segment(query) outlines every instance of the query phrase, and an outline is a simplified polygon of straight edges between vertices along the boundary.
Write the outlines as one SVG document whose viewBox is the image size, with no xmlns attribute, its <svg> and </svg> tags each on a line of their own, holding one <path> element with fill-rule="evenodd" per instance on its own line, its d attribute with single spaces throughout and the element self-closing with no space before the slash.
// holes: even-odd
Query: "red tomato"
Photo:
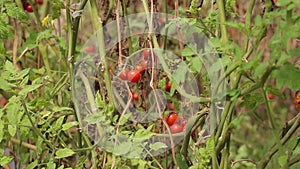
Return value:
<svg viewBox="0 0 300 169">
<path fill-rule="evenodd" d="M 134 83 L 139 81 L 141 76 L 139 71 L 135 70 L 130 70 L 127 74 L 127 78 L 129 81 Z"/>
<path fill-rule="evenodd" d="M 31 13 L 32 11 L 33 13 L 33 9 L 31 5 L 27 4 L 26 7 L 26 11 Z"/>
<path fill-rule="evenodd" d="M 183 131 L 184 130 L 183 126 L 180 126 L 182 125 L 175 123 L 177 124 L 175 124 L 170 127 L 171 133 L 178 133 Z"/>
<path fill-rule="evenodd" d="M 165 90 L 169 92 L 171 89 L 172 85 L 170 83 L 166 83 L 165 88 Z"/>
<path fill-rule="evenodd" d="M 149 50 L 144 50 L 143 53 L 145 61 L 146 60 L 148 60 L 149 54 Z"/>
<path fill-rule="evenodd" d="M 139 97 L 137 93 L 133 92 L 132 93 L 133 100 L 138 101 L 139 99 Z"/>
<path fill-rule="evenodd" d="M 127 80 L 127 76 L 125 72 L 123 72 L 118 76 L 123 80 Z"/>
<path fill-rule="evenodd" d="M 0 104 L 3 108 L 7 103 L 8 101 L 6 99 L 2 99 L 4 100 L 1 100 Z"/>
<path fill-rule="evenodd" d="M 195 129 L 193 132 L 192 130 L 191 136 L 194 137 L 195 137 L 196 133 Z"/>
<path fill-rule="evenodd" d="M 37 0 L 37 4 L 39 5 L 43 5 L 43 0 Z"/>
<path fill-rule="evenodd" d="M 277 0 L 273 0 L 274 4 L 276 4 Z"/>
<path fill-rule="evenodd" d="M 175 110 L 175 107 L 174 102 L 170 102 L 169 105 L 169 110 Z"/>
<path fill-rule="evenodd" d="M 173 113 L 171 113 L 167 116 L 166 121 L 169 126 L 171 126 L 177 121 L 178 117 L 178 115 L 177 114 L 172 112 Z"/>
<path fill-rule="evenodd" d="M 95 51 L 95 46 L 94 45 L 90 45 L 85 51 L 86 53 L 90 53 Z"/>
<path fill-rule="evenodd" d="M 271 92 L 270 94 L 269 92 L 268 97 L 270 100 L 274 98 L 273 94 Z"/>
<path fill-rule="evenodd" d="M 129 71 L 129 69 L 127 68 L 123 69 L 125 70 L 118 76 L 123 80 L 127 80 L 127 74 Z"/>
</svg>

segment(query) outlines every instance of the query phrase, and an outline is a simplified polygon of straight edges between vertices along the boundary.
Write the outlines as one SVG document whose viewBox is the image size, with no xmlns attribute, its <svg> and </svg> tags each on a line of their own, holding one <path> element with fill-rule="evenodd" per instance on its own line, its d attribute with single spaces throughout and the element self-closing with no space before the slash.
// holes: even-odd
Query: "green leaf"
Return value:
<svg viewBox="0 0 300 169">
<path fill-rule="evenodd" d="M 19 52 L 21 52 L 25 50 L 25 48 L 27 48 L 31 50 L 32 49 L 37 47 L 38 43 L 36 43 L 37 35 L 38 37 L 38 32 L 32 30 L 24 43 L 21 48 L 18 49 Z"/>
<path fill-rule="evenodd" d="M 22 70 L 16 77 L 16 79 L 22 79 L 29 74 L 30 70 L 30 68 L 29 68 Z"/>
<path fill-rule="evenodd" d="M 76 121 L 72 122 L 69 122 L 62 125 L 62 130 L 65 131 L 69 129 L 74 126 L 77 126 L 78 124 L 78 122 Z"/>
<path fill-rule="evenodd" d="M 105 119 L 104 115 L 103 115 L 99 113 L 100 114 L 96 113 L 98 114 L 88 114 L 85 119 L 85 121 L 89 124 L 96 124 L 94 123 L 104 122 L 105 120 Z"/>
<path fill-rule="evenodd" d="M 73 111 L 73 109 L 69 107 L 62 107 L 56 106 L 52 108 L 53 112 L 58 112 L 69 111 Z"/>
<path fill-rule="evenodd" d="M 62 149 L 58 149 L 60 150 L 56 151 L 55 156 L 56 154 L 55 159 L 59 159 L 71 156 L 75 154 L 76 153 L 72 150 L 68 148 L 64 148 Z"/>
<path fill-rule="evenodd" d="M 293 152 L 293 154 L 298 155 L 296 154 L 300 154 L 300 147 L 297 147 Z"/>
<path fill-rule="evenodd" d="M 13 3 L 6 3 L 5 6 L 7 10 L 7 15 L 18 20 L 26 20 L 27 18 L 27 16 L 23 9 L 20 8 Z"/>
<path fill-rule="evenodd" d="M 48 162 L 47 165 L 47 169 L 55 169 L 56 168 L 56 164 L 52 161 L 50 162 Z"/>
<path fill-rule="evenodd" d="M 186 74 L 188 70 L 188 68 L 186 64 L 184 63 L 186 62 L 180 62 L 180 63 L 177 68 L 174 72 L 174 74 L 172 74 L 175 81 L 179 84 L 180 82 L 184 82 L 185 80 Z"/>
<path fill-rule="evenodd" d="M 32 169 L 36 168 L 38 164 L 38 160 L 35 160 L 35 161 L 29 164 L 26 168 L 27 169 Z"/>
<path fill-rule="evenodd" d="M 211 156 L 213 152 L 214 154 L 214 139 L 210 138 L 207 140 L 207 142 L 206 147 L 207 151 Z"/>
<path fill-rule="evenodd" d="M 65 116 L 60 116 L 56 121 L 54 125 L 53 124 L 53 129 L 57 131 L 61 129 L 62 127 L 63 121 L 64 123 Z"/>
<path fill-rule="evenodd" d="M 37 149 L 36 149 L 38 154 L 40 155 L 43 151 L 43 150 L 42 146 L 43 148 L 42 144 L 43 142 L 43 138 L 38 136 L 37 140 L 36 141 L 36 145 Z"/>
<path fill-rule="evenodd" d="M 27 95 L 28 93 L 33 91 L 37 89 L 43 85 L 44 84 L 31 84 L 33 85 L 28 85 L 24 88 L 21 90 L 19 94 L 22 95 Z"/>
<path fill-rule="evenodd" d="M 267 62 L 263 62 L 259 64 L 258 64 L 255 70 L 254 75 L 255 78 L 260 78 L 258 77 L 262 76 L 266 69 L 266 67 L 271 63 Z"/>
<path fill-rule="evenodd" d="M 12 35 L 11 31 L 12 32 L 9 28 L 9 26 L 8 26 L 3 22 L 0 21 L 0 39 L 7 39 L 8 38 L 11 33 Z"/>
<path fill-rule="evenodd" d="M 288 144 L 287 144 L 289 152 L 290 151 L 291 151 L 297 146 L 298 142 L 298 138 L 296 137 L 292 137 L 294 138 L 291 138 Z"/>
<path fill-rule="evenodd" d="M 190 60 L 190 67 L 192 71 L 199 73 L 201 72 L 203 64 L 201 59 L 199 58 L 201 57 L 195 56 L 197 57 L 192 57 Z"/>
<path fill-rule="evenodd" d="M 128 114 L 124 114 L 123 117 L 122 115 L 119 121 L 119 125 L 123 125 L 127 122 L 131 115 L 132 114 L 126 113 Z"/>
<path fill-rule="evenodd" d="M 169 147 L 164 143 L 162 142 L 157 142 L 155 143 L 150 145 L 150 148 L 155 151 L 159 150 L 160 149 L 164 149 Z"/>
<path fill-rule="evenodd" d="M 13 160 L 13 157 L 9 156 L 4 156 L 0 158 L 0 166 L 2 166 L 9 163 Z"/>
<path fill-rule="evenodd" d="M 291 63 L 287 63 L 281 67 L 273 72 L 273 76 L 275 77 L 276 81 L 277 88 L 281 88 L 284 84 L 285 85 L 289 88 L 294 91 L 299 90 L 300 86 L 299 82 L 300 76 L 300 69 L 296 67 L 292 64 Z"/>
<path fill-rule="evenodd" d="M 228 21 L 224 23 L 224 25 L 234 28 L 238 29 L 244 32 L 246 32 L 246 30 L 245 25 L 241 22 L 232 22 Z"/>
<path fill-rule="evenodd" d="M 0 143 L 2 141 L 4 133 L 4 123 L 3 125 L 4 122 L 0 120 Z M 1 165 L 1 164 L 0 163 L 0 165 Z"/>
<path fill-rule="evenodd" d="M 283 155 L 278 158 L 278 162 L 280 166 L 284 166 L 286 163 L 287 165 L 288 155 L 284 154 L 286 155 Z"/>
<path fill-rule="evenodd" d="M 11 136 L 14 137 L 16 133 L 17 127 L 14 125 L 8 125 L 8 131 Z"/>
<path fill-rule="evenodd" d="M 39 33 L 36 39 L 37 43 L 38 43 L 44 39 L 49 39 L 54 37 L 56 36 L 52 34 L 52 30 L 51 29 L 47 29 L 44 31 Z"/>
<path fill-rule="evenodd" d="M 7 60 L 5 63 L 4 68 L 4 70 L 8 71 L 10 74 L 16 75 L 17 74 L 17 70 L 14 66 L 13 63 Z"/>
<path fill-rule="evenodd" d="M 243 97 L 243 101 L 244 100 L 241 104 L 242 108 L 244 106 L 250 109 L 250 110 L 254 110 L 259 104 L 263 103 L 263 95 L 260 93 L 256 93 L 252 94 L 250 96 L 250 94 Z"/>
<path fill-rule="evenodd" d="M 104 100 L 103 100 L 101 95 L 100 95 L 98 91 L 96 94 L 96 99 L 95 100 L 96 104 L 98 107 L 99 108 L 104 108 L 106 104 Z"/>
<path fill-rule="evenodd" d="M 4 79 L 3 80 L 3 76 L 0 80 L 0 89 L 2 89 L 6 91 L 13 89 L 11 88 L 14 87 L 15 87 L 15 85 L 10 83 Z"/>
<path fill-rule="evenodd" d="M 132 142 L 128 141 L 130 142 L 123 142 L 114 147 L 114 153 L 118 155 L 123 155 L 129 152 L 132 147 Z"/>
<path fill-rule="evenodd" d="M 181 55 L 182 56 L 191 56 L 196 54 L 195 51 L 194 51 L 188 46 L 187 46 L 182 50 Z"/>
</svg>

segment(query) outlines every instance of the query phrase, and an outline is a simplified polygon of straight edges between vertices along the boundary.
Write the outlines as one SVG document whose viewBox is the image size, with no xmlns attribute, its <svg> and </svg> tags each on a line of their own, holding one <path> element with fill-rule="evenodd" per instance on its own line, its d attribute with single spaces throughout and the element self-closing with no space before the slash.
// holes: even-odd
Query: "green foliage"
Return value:
<svg viewBox="0 0 300 169">
<path fill-rule="evenodd" d="M 296 67 L 292 64 L 291 63 L 287 63 L 280 67 L 279 69 L 275 70 L 273 74 L 275 79 L 276 79 L 276 83 L 278 88 L 282 88 L 283 85 L 285 85 L 289 88 L 294 91 L 298 90 L 300 87 L 300 82 L 294 79 L 300 79 L 300 69 Z"/>
</svg>

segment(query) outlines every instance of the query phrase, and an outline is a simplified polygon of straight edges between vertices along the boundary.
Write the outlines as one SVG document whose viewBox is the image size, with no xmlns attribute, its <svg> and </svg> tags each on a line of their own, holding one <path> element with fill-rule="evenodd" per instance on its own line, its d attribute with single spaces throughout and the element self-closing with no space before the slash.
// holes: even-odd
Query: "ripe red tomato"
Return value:
<svg viewBox="0 0 300 169">
<path fill-rule="evenodd" d="M 133 100 L 138 101 L 139 99 L 139 97 L 137 93 L 133 92 L 132 93 Z"/>
<path fill-rule="evenodd" d="M 0 104 L 3 108 L 7 103 L 8 101 L 6 99 L 2 99 L 4 100 L 1 100 Z"/>
<path fill-rule="evenodd" d="M 118 76 L 123 80 L 127 80 L 127 76 L 125 72 L 123 72 Z"/>
<path fill-rule="evenodd" d="M 184 130 L 183 126 L 182 126 L 179 124 L 176 123 L 170 127 L 171 133 L 178 133 L 183 131 Z"/>
<path fill-rule="evenodd" d="M 118 76 L 123 80 L 127 80 L 127 74 L 129 71 L 129 69 L 127 68 L 123 69 L 125 70 Z"/>
<path fill-rule="evenodd" d="M 127 78 L 129 81 L 134 83 L 139 81 L 141 76 L 139 71 L 135 70 L 130 70 L 127 74 Z"/>
<path fill-rule="evenodd" d="M 143 53 L 145 61 L 146 60 L 148 60 L 149 56 L 149 50 L 144 50 Z"/>
<path fill-rule="evenodd" d="M 170 83 L 166 83 L 165 88 L 165 90 L 169 92 L 171 89 L 172 85 Z"/>
<path fill-rule="evenodd" d="M 172 126 L 178 119 L 178 115 L 177 114 L 172 112 L 173 113 L 171 113 L 167 116 L 166 121 L 169 126 Z"/>
<path fill-rule="evenodd" d="M 90 45 L 85 51 L 86 53 L 90 53 L 95 51 L 95 46 L 94 45 Z"/>
<path fill-rule="evenodd" d="M 29 4 L 27 4 L 26 7 L 26 11 L 31 13 L 32 11 L 33 13 L 33 9 L 31 5 Z"/>
<path fill-rule="evenodd" d="M 169 105 L 169 110 L 175 110 L 175 107 L 174 102 L 170 102 Z"/>
<path fill-rule="evenodd" d="M 37 0 L 37 4 L 39 5 L 43 5 L 43 0 Z"/>
<path fill-rule="evenodd" d="M 141 65 L 136 65 L 135 68 L 135 70 L 139 71 L 140 73 L 144 73 L 144 69 L 145 70 Z"/>
<path fill-rule="evenodd" d="M 276 4 L 277 0 L 273 0 L 274 4 Z"/>
<path fill-rule="evenodd" d="M 271 101 L 274 97 L 272 93 L 269 93 L 268 96 L 268 97 Z"/>
</svg>

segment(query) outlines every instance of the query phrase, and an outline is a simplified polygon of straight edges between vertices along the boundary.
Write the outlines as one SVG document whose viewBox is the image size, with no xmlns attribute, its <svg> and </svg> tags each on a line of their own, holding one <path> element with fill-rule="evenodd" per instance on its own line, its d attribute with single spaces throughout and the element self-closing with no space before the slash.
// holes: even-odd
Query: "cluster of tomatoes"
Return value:
<svg viewBox="0 0 300 169">
<path fill-rule="evenodd" d="M 168 125 L 169 125 L 171 133 L 173 133 L 173 134 L 182 132 L 184 130 L 188 119 L 183 119 L 179 118 L 178 114 L 174 112 L 170 112 L 172 113 L 169 113 L 165 120 Z M 169 105 L 169 110 L 174 111 L 175 109 L 174 103 L 172 102 L 170 102 Z"/>
<path fill-rule="evenodd" d="M 140 64 L 135 66 L 135 68 L 130 70 L 131 69 L 126 68 L 120 73 L 119 78 L 123 80 L 127 80 L 133 83 L 135 83 L 139 81 L 141 77 L 141 74 L 145 72 L 144 71 L 151 67 L 151 61 L 149 59 L 149 50 L 144 50 L 143 53 L 144 59 Z"/>
<path fill-rule="evenodd" d="M 22 1 L 22 2 L 24 10 L 25 10 L 30 13 L 34 12 L 33 11 L 33 9 L 31 5 L 25 0 Z M 36 0 L 36 4 L 41 5 L 43 5 L 43 0 Z"/>
</svg>

